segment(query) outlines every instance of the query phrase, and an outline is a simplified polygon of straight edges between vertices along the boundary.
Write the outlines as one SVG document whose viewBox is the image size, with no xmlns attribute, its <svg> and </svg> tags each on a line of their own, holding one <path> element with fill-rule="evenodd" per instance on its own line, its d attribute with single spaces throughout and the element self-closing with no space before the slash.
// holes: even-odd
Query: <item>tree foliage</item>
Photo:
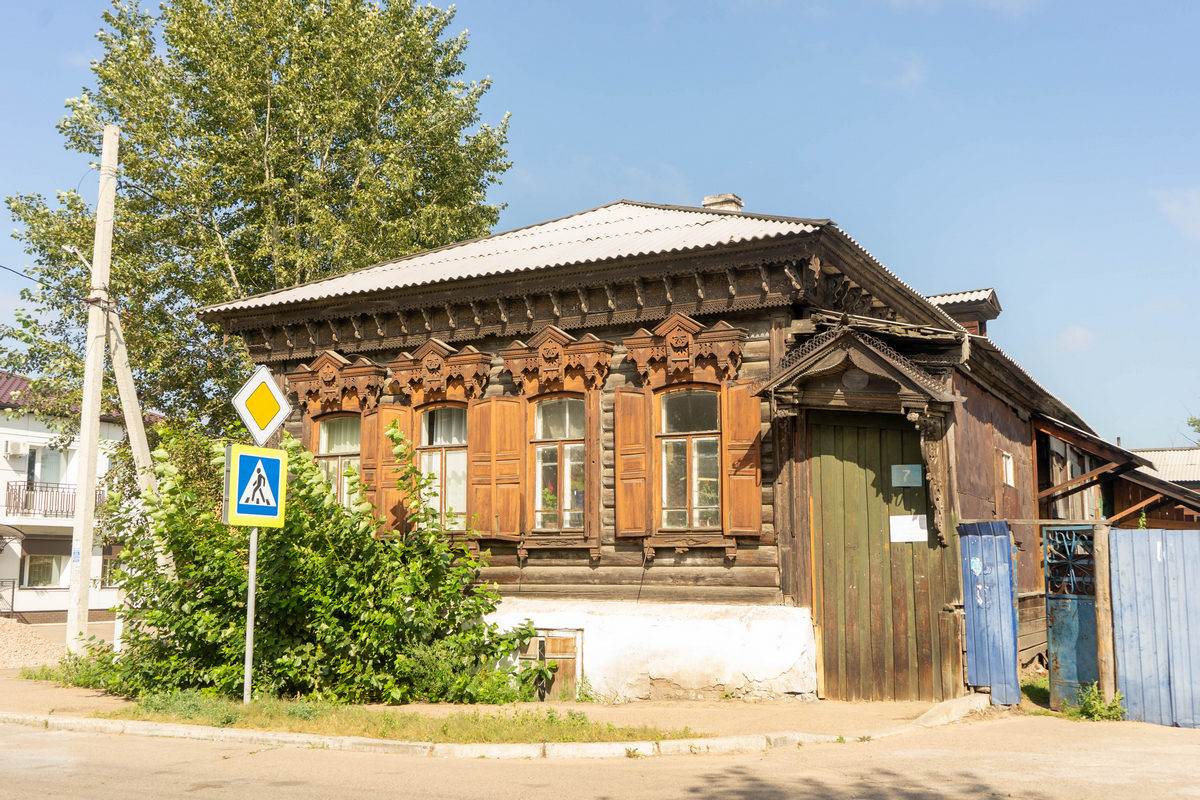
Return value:
<svg viewBox="0 0 1200 800">
<path fill-rule="evenodd" d="M 352 702 L 467 701 L 509 701 L 533 694 L 539 670 L 514 671 L 515 653 L 533 632 L 528 626 L 506 633 L 483 619 L 500 600 L 493 591 L 472 584 L 484 562 L 448 535 L 428 501 L 432 480 L 413 465 L 411 446 L 395 428 L 389 432 L 399 464 L 398 479 L 410 499 L 411 534 L 382 537 L 375 509 L 358 494 L 357 478 L 351 479 L 359 504 L 344 509 L 316 463 L 295 439 L 286 438 L 290 475 L 284 528 L 264 530 L 259 539 L 254 689 L 256 695 L 309 696 Z M 109 673 L 104 687 L 132 695 L 176 689 L 197 689 L 228 696 L 241 696 L 249 530 L 221 523 L 221 458 L 208 440 L 191 431 L 166 429 L 156 459 L 159 489 L 147 506 L 148 530 L 126 539 L 119 582 L 127 593 L 126 642 L 119 660 L 101 659 Z M 170 570 L 158 567 L 162 555 L 170 561 Z"/>
<path fill-rule="evenodd" d="M 498 219 L 499 207 L 486 201 L 486 192 L 506 168 L 507 117 L 497 127 L 480 123 L 479 103 L 490 81 L 464 81 L 466 34 L 446 35 L 454 13 L 402 0 L 168 0 L 155 15 L 134 3 L 114 2 L 99 33 L 104 55 L 93 66 L 95 85 L 67 102 L 67 116 L 58 124 L 68 149 L 99 158 L 102 127 L 110 121 L 122 127 L 112 278 L 140 391 L 148 405 L 165 412 L 190 411 L 207 418 L 224 412 L 229 391 L 244 377 L 244 350 L 194 315 L 196 307 L 309 281 L 488 232 Z M 87 270 L 64 246 L 91 253 L 95 215 L 77 192 L 65 190 L 53 203 L 37 193 L 8 196 L 7 205 L 22 228 L 16 234 L 35 261 L 29 270 L 43 285 L 24 294 L 28 310 L 0 334 L 8 342 L 0 357 L 6 369 L 41 376 L 27 402 L 46 415 L 61 414 L 76 400 L 86 316 Z"/>
</svg>

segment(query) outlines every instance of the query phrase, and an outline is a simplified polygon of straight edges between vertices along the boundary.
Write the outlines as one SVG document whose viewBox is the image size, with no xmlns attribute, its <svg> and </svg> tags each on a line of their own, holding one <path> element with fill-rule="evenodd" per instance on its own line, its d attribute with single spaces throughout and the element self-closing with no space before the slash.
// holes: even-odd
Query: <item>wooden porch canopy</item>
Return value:
<svg viewBox="0 0 1200 800">
<path fill-rule="evenodd" d="M 1058 439 L 1098 458 L 1104 460 L 1104 464 L 1083 474 L 1040 491 L 1037 498 L 1039 503 L 1050 503 L 1084 490 L 1105 480 L 1109 480 L 1140 467 L 1153 466 L 1145 458 L 1106 441 L 1092 434 L 1053 418 L 1039 415 L 1033 418 L 1032 423 L 1034 434 L 1041 432 Z"/>
</svg>

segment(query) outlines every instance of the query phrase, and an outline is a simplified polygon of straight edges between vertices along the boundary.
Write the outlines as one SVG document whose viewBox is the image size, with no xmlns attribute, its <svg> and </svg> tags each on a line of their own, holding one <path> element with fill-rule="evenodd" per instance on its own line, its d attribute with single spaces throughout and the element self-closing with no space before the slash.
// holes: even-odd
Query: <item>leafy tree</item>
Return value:
<svg viewBox="0 0 1200 800">
<path fill-rule="evenodd" d="M 448 535 L 429 501 L 432 479 L 414 466 L 410 443 L 394 428 L 389 432 L 399 464 L 398 479 L 410 499 L 410 534 L 382 537 L 374 506 L 360 498 L 356 476 L 352 487 L 360 502 L 352 509 L 343 508 L 315 462 L 294 438 L 285 438 L 290 475 L 284 528 L 265 530 L 259 540 L 254 692 L 261 695 L 308 696 L 350 702 L 469 701 L 504 702 L 532 696 L 546 668 L 514 669 L 515 654 L 534 632 L 528 625 L 507 633 L 482 620 L 500 599 L 490 589 L 472 585 L 484 561 Z M 120 660 L 99 652 L 94 659 L 106 674 L 94 684 L 129 695 L 190 688 L 228 696 L 241 696 L 248 530 L 221 523 L 221 457 L 214 458 L 213 444 L 193 430 L 166 428 L 156 457 L 159 491 L 149 498 L 144 535 L 127 537 L 119 580 L 127 594 L 126 643 Z M 161 554 L 169 556 L 171 570 L 156 568 Z"/>
<path fill-rule="evenodd" d="M 308 281 L 488 232 L 498 219 L 499 207 L 486 202 L 486 191 L 506 169 L 507 116 L 497 127 L 480 123 L 479 106 L 490 81 L 463 81 L 466 34 L 445 35 L 454 13 L 404 0 L 167 0 L 156 14 L 119 0 L 103 15 L 103 57 L 93 65 L 95 85 L 67 102 L 68 113 L 58 126 L 68 149 L 98 157 L 104 123 L 122 126 L 112 279 L 140 392 L 146 405 L 167 413 L 189 412 L 220 424 L 229 419 L 227 397 L 245 375 L 245 350 L 194 315 L 195 307 Z M 87 269 L 64 246 L 90 253 L 95 215 L 78 193 L 66 190 L 53 203 L 36 193 L 8 196 L 9 213 L 24 227 L 15 234 L 35 261 L 29 271 L 43 286 L 26 292 L 17 324 L 0 329 L 0 367 L 40 376 L 26 402 L 45 415 L 65 414 L 77 400 L 86 321 Z"/>
</svg>

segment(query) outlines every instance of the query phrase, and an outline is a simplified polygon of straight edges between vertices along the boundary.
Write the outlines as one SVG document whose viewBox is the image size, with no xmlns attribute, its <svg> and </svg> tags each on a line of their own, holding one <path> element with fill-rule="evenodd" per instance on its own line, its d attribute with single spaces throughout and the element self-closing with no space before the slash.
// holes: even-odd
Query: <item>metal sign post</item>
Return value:
<svg viewBox="0 0 1200 800">
<path fill-rule="evenodd" d="M 248 705 L 251 700 L 253 653 L 256 586 L 256 570 L 258 537 L 259 529 L 257 526 L 250 528 L 249 560 L 249 569 L 247 597 L 245 643 L 244 674 L 243 704 Z"/>
<path fill-rule="evenodd" d="M 251 702 L 257 569 L 258 536 L 260 527 L 283 527 L 286 501 L 287 451 L 261 447 L 292 410 L 266 366 L 259 368 L 234 397 L 233 404 L 258 446 L 228 445 L 226 449 L 223 521 L 229 525 L 250 527 L 243 694 L 243 704 Z"/>
</svg>

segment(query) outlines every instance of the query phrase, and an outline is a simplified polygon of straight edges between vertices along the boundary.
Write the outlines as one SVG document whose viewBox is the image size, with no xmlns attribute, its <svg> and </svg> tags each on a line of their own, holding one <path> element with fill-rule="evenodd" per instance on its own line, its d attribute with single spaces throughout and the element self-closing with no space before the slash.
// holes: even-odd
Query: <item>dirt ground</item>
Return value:
<svg viewBox="0 0 1200 800">
<path fill-rule="evenodd" d="M 484 714 L 516 708 L 555 709 L 562 713 L 569 709 L 585 713 L 590 720 L 621 725 L 651 724 L 663 728 L 675 729 L 687 727 L 698 733 L 713 735 L 757 734 L 794 731 L 845 736 L 849 740 L 895 729 L 919 716 L 932 706 L 928 703 L 857 703 L 822 701 L 806 702 L 728 700 L 724 701 L 653 701 L 612 705 L 596 703 L 536 703 L 501 706 L 470 706 L 443 704 L 416 704 L 400 707 L 378 707 L 439 717 L 454 713 L 477 711 Z M 127 705 L 128 701 L 91 690 L 61 687 L 49 682 L 31 681 L 16 678 L 17 670 L 0 670 L 0 711 L 77 716 L 91 716 L 94 711 L 111 709 Z"/>
</svg>

